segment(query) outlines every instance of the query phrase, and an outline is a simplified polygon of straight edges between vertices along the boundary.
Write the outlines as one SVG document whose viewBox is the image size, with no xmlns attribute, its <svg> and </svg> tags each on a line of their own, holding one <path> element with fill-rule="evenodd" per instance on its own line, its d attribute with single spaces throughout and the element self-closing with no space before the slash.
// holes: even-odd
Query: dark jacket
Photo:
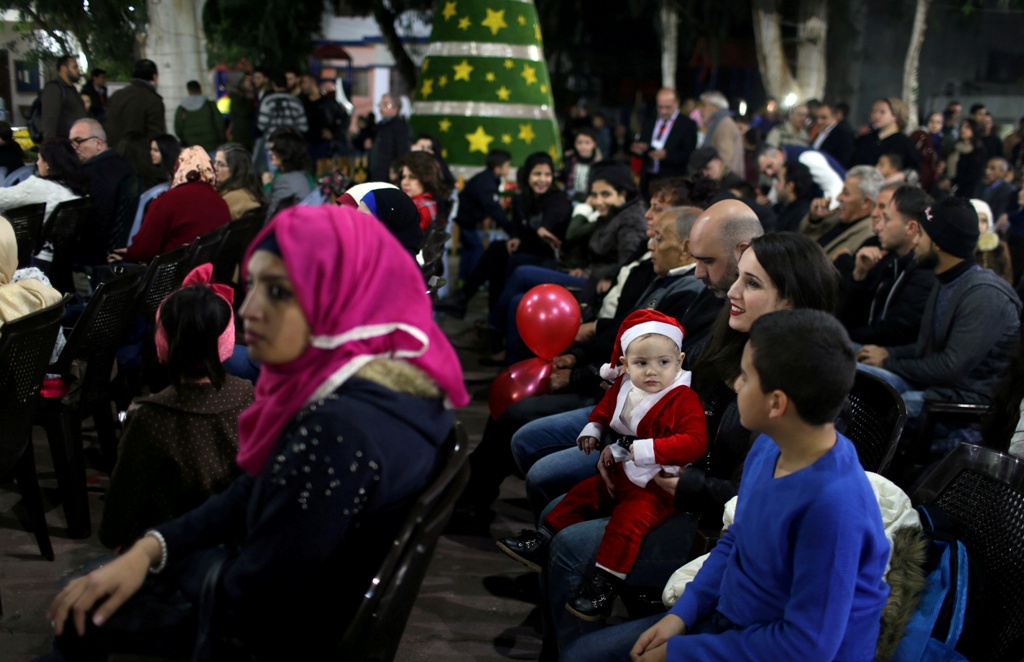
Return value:
<svg viewBox="0 0 1024 662">
<path fill-rule="evenodd" d="M 845 324 L 853 341 L 858 343 L 885 346 L 897 346 L 914 342 L 918 336 L 925 307 L 935 282 L 934 272 L 917 268 L 914 252 L 910 251 L 906 256 L 899 257 L 892 251 L 871 270 L 863 281 L 854 281 L 851 276 L 847 281 L 847 295 L 838 316 Z"/>
<path fill-rule="evenodd" d="M 696 123 L 680 111 L 678 115 L 670 128 L 663 149 L 667 152 L 666 157 L 659 162 L 657 177 L 673 177 L 686 175 L 690 156 L 696 146 L 697 136 L 697 128 Z M 658 117 L 647 119 L 641 132 L 641 141 L 651 145 L 657 123 Z M 653 167 L 653 160 L 644 155 L 643 164 L 643 172 L 650 172 Z"/>
<path fill-rule="evenodd" d="M 95 87 L 91 78 L 83 86 L 81 90 L 81 94 L 89 97 L 91 101 L 91 106 L 89 113 L 96 119 L 102 122 L 105 120 L 105 109 L 107 101 L 107 92 L 106 87 L 99 89 Z"/>
<path fill-rule="evenodd" d="M 225 141 L 225 130 L 223 117 L 214 102 L 201 96 L 195 96 L 189 95 L 176 110 L 175 114 L 174 127 L 175 134 L 179 139 L 183 146 L 200 146 L 208 152 L 212 152 Z"/>
<path fill-rule="evenodd" d="M 131 165 L 113 149 L 108 149 L 87 160 L 83 167 L 90 180 L 90 196 L 92 200 L 89 226 L 83 236 L 80 258 L 85 265 L 105 264 L 107 256 L 113 248 L 120 248 L 126 245 L 138 202 L 139 194 L 137 181 Z"/>
<path fill-rule="evenodd" d="M 857 139 L 851 165 L 866 165 L 875 166 L 881 155 L 895 153 L 901 157 L 904 167 L 918 170 L 920 166 L 920 157 L 915 145 L 909 136 L 899 131 L 883 139 L 879 139 L 877 130 L 864 135 Z"/>
<path fill-rule="evenodd" d="M 513 218 L 504 228 L 511 238 L 518 238 L 520 242 L 519 252 L 526 252 L 546 258 L 554 259 L 554 252 L 549 245 L 537 236 L 537 228 L 544 227 L 560 239 L 564 238 L 571 218 L 572 208 L 570 203 L 561 192 L 552 187 L 528 209 L 524 204 L 523 194 L 518 194 L 513 199 Z"/>
<path fill-rule="evenodd" d="M 780 203 L 774 206 L 774 210 L 776 214 L 776 222 L 775 231 L 799 232 L 801 223 L 803 219 L 808 213 L 810 208 L 811 200 L 803 199 L 798 199 L 786 204 Z"/>
<path fill-rule="evenodd" d="M 490 170 L 485 169 L 468 180 L 459 195 L 459 206 L 455 221 L 461 228 L 470 229 L 477 229 L 485 218 L 490 218 L 499 226 L 504 227 L 509 224 L 509 219 L 501 205 L 499 190 L 501 180 Z"/>
<path fill-rule="evenodd" d="M 620 268 L 628 262 L 629 258 L 638 244 L 644 241 L 646 234 L 646 218 L 638 196 L 605 217 L 599 218 L 588 243 L 590 255 L 589 266 L 590 278 L 594 280 L 615 278 Z"/>
<path fill-rule="evenodd" d="M 389 182 L 389 167 L 394 160 L 409 152 L 411 140 L 411 134 L 409 126 L 402 117 L 398 116 L 377 124 L 377 132 L 369 156 L 368 181 Z"/>
<path fill-rule="evenodd" d="M 24 153 L 20 145 L 15 140 L 0 146 L 0 167 L 6 168 L 8 175 L 25 165 Z"/>
<path fill-rule="evenodd" d="M 856 137 L 853 130 L 845 120 L 836 124 L 819 147 L 820 151 L 830 154 L 843 168 L 850 168 L 854 153 Z"/>
<path fill-rule="evenodd" d="M 105 126 L 107 134 L 107 144 L 116 148 L 123 137 L 128 133 L 134 131 L 150 137 L 167 133 L 164 102 L 151 82 L 133 78 L 128 86 L 110 96 L 106 109 L 107 119 Z"/>
<path fill-rule="evenodd" d="M 226 544 L 231 551 L 218 577 L 214 617 L 225 633 L 240 640 L 246 649 L 267 660 L 329 659 L 354 614 L 413 501 L 439 471 L 439 449 L 453 427 L 454 415 L 439 399 L 423 399 L 397 393 L 355 377 L 341 386 L 336 393 L 301 410 L 287 426 L 258 475 L 243 474 L 226 490 L 183 517 L 157 528 L 166 539 L 169 577 L 181 574 L 183 583 L 206 574 L 203 552 Z"/>
<path fill-rule="evenodd" d="M 41 96 L 42 112 L 42 128 L 44 139 L 65 138 L 69 136 L 71 126 L 78 120 L 88 116 L 79 92 L 71 85 L 58 78 L 50 81 L 44 88 Z"/>
<path fill-rule="evenodd" d="M 888 348 L 889 354 L 882 367 L 898 375 L 925 392 L 925 398 L 931 400 L 987 404 L 1018 350 L 1021 302 L 1012 288 L 992 271 L 973 265 L 961 277 L 946 285 L 937 282 L 933 288 L 923 315 L 920 332 L 916 343 Z M 951 289 L 942 319 L 935 319 L 935 309 L 943 287 Z"/>
<path fill-rule="evenodd" d="M 992 213 L 992 217 L 989 221 L 990 226 L 994 224 L 1002 214 L 1006 213 L 1012 208 L 1016 206 L 1016 197 L 1017 193 L 1016 189 L 1004 180 L 1000 180 L 993 185 L 986 186 L 984 183 L 980 183 L 975 197 L 982 199 L 989 204 Z"/>
</svg>

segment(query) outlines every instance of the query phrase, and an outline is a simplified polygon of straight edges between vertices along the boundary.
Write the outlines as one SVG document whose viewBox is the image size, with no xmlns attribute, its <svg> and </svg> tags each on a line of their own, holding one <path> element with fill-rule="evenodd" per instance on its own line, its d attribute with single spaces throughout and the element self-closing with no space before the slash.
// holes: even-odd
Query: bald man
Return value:
<svg viewBox="0 0 1024 662">
<path fill-rule="evenodd" d="M 639 141 L 632 143 L 630 149 L 633 154 L 643 159 L 641 178 L 641 191 L 645 199 L 649 197 L 649 185 L 656 179 L 686 175 L 690 153 L 696 148 L 697 134 L 697 125 L 688 117 L 680 112 L 680 103 L 675 90 L 668 88 L 663 88 L 656 95 L 656 115 L 645 123 Z"/>
</svg>

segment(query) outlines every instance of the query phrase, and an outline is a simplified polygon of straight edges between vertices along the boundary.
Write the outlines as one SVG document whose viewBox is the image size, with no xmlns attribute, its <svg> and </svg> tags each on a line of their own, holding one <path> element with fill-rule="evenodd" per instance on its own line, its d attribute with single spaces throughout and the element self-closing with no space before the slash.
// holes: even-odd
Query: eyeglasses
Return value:
<svg viewBox="0 0 1024 662">
<path fill-rule="evenodd" d="M 86 142 L 90 140 L 96 140 L 100 138 L 97 136 L 91 136 L 89 137 L 79 138 L 75 138 L 71 139 L 71 143 L 72 142 L 76 148 Z"/>
<path fill-rule="evenodd" d="M 381 102 L 379 105 L 380 108 L 387 109 L 395 108 L 396 107 L 394 103 L 387 103 Z"/>
</svg>

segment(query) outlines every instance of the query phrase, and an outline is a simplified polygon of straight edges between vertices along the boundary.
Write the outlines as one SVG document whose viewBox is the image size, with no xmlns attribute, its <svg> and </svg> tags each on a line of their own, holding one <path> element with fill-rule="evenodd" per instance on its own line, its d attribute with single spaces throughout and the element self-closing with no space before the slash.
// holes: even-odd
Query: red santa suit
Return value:
<svg viewBox="0 0 1024 662">
<path fill-rule="evenodd" d="M 696 393 L 689 387 L 690 373 L 681 369 L 672 384 L 657 393 L 647 394 L 633 407 L 626 424 L 622 416 L 629 392 L 635 389 L 626 373 L 620 376 L 591 413 L 590 422 L 579 435 L 601 438 L 608 429 L 611 436 L 636 436 L 632 448 L 635 461 L 628 460 L 628 451 L 609 470 L 615 491 L 611 496 L 601 476 L 586 479 L 575 486 L 549 514 L 543 524 L 554 533 L 578 522 L 611 515 L 597 554 L 597 566 L 616 574 L 627 575 L 636 560 L 644 537 L 674 513 L 673 496 L 657 485 L 649 482 L 663 467 L 674 472 L 702 457 L 707 452 L 707 426 L 703 407 Z"/>
</svg>

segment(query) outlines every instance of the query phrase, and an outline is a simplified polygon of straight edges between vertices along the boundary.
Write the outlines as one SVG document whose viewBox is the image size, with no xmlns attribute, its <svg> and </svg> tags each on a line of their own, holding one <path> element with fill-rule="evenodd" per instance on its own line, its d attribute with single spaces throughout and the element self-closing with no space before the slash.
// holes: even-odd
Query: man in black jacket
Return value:
<svg viewBox="0 0 1024 662">
<path fill-rule="evenodd" d="M 388 93 L 381 97 L 379 104 L 381 119 L 377 126 L 377 130 L 369 156 L 368 181 L 389 182 L 389 167 L 393 161 L 409 152 L 411 141 L 411 136 L 409 127 L 405 120 L 399 115 L 399 104 Z"/>
<path fill-rule="evenodd" d="M 844 168 L 849 168 L 851 164 L 855 145 L 855 138 L 853 130 L 844 120 L 840 120 L 836 117 L 830 104 L 822 103 L 815 112 L 815 121 L 819 129 L 818 133 L 811 146 L 830 155 Z"/>
<path fill-rule="evenodd" d="M 88 116 L 80 95 L 74 85 L 81 77 L 79 66 L 74 57 L 65 55 L 57 59 L 57 77 L 45 86 L 41 95 L 42 115 L 41 126 L 44 139 L 65 138 L 69 135 L 70 129 L 74 122 Z"/>
<path fill-rule="evenodd" d="M 650 182 L 660 178 L 681 176 L 687 174 L 690 153 L 696 148 L 697 130 L 695 122 L 680 112 L 680 105 L 675 90 L 663 87 L 657 94 L 656 100 L 657 116 L 647 121 L 640 135 L 640 140 L 632 144 L 630 148 L 632 153 L 643 158 L 641 181 L 641 192 L 645 199 L 649 199 L 649 190 Z"/>
<path fill-rule="evenodd" d="M 917 338 L 925 306 L 935 280 L 933 271 L 918 269 L 914 249 L 920 238 L 923 214 L 932 201 L 920 188 L 904 184 L 896 188 L 885 186 L 879 192 L 872 218 L 879 245 L 864 245 L 857 251 L 852 279 L 847 282 L 847 293 L 840 316 L 855 343 L 885 346 L 895 346 L 911 343 Z"/>
</svg>

